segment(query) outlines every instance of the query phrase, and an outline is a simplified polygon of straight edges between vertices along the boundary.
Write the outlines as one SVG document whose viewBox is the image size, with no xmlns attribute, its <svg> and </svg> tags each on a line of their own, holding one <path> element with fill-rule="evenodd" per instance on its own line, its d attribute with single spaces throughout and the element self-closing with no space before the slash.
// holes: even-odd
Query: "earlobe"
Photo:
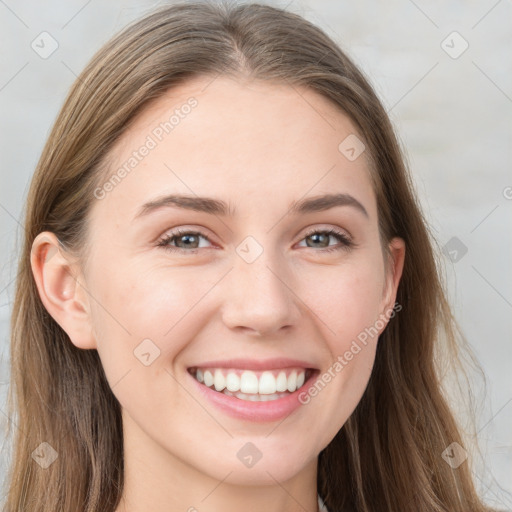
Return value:
<svg viewBox="0 0 512 512">
<path fill-rule="evenodd" d="M 31 264 L 32 270 L 41 301 L 48 312 L 67 334 L 74 345 L 79 348 L 84 349 L 96 348 L 96 343 L 92 333 L 92 328 L 88 295 L 79 280 L 79 267 L 71 259 L 60 246 L 57 238 L 53 232 L 41 232 L 34 240 L 31 253 Z"/>
</svg>

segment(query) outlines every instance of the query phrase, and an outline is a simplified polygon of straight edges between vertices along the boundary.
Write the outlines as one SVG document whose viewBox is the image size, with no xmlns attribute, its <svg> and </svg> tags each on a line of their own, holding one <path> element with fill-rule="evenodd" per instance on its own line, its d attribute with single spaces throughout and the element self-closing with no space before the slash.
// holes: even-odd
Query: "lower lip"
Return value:
<svg viewBox="0 0 512 512">
<path fill-rule="evenodd" d="M 314 379 L 319 375 L 319 371 L 315 369 L 302 387 L 290 394 L 281 398 L 274 400 L 258 402 L 259 401 L 247 401 L 226 395 L 224 393 L 215 391 L 196 380 L 188 371 L 186 372 L 193 381 L 202 395 L 222 411 L 231 416 L 239 419 L 257 422 L 269 422 L 279 420 L 290 415 L 303 404 L 298 399 L 299 395 L 305 392 Z"/>
</svg>

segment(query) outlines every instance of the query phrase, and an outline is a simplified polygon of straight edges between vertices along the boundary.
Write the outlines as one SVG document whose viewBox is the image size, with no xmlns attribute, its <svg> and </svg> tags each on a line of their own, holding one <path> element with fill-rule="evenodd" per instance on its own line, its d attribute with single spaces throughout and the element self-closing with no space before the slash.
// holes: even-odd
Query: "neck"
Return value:
<svg viewBox="0 0 512 512">
<path fill-rule="evenodd" d="M 245 510 L 272 512 L 291 512 L 318 511 L 317 490 L 317 457 L 292 477 L 284 481 L 279 481 L 266 471 L 262 475 L 255 466 L 248 471 L 254 471 L 250 479 L 241 477 L 240 461 L 234 457 L 232 468 L 218 475 L 215 465 L 199 469 L 166 450 L 145 435 L 130 419 L 123 415 L 124 449 L 124 483 L 121 501 L 115 512 L 167 512 L 171 510 L 180 510 L 190 512 L 227 512 Z"/>
</svg>

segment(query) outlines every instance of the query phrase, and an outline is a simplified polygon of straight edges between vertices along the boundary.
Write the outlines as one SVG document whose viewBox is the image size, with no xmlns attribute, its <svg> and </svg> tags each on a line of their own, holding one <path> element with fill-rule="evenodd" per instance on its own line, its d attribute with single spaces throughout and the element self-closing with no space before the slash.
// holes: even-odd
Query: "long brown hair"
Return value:
<svg viewBox="0 0 512 512">
<path fill-rule="evenodd" d="M 109 387 L 97 351 L 77 349 L 42 305 L 31 270 L 30 257 L 33 240 L 43 230 L 53 231 L 64 248 L 83 260 L 88 216 L 96 189 L 107 169 L 109 150 L 146 104 L 176 85 L 196 76 L 228 75 L 307 87 L 329 99 L 354 121 L 371 157 L 371 175 L 377 199 L 380 234 L 384 249 L 393 236 L 404 238 L 407 247 L 404 268 L 396 299 L 403 309 L 391 319 L 379 340 L 374 369 L 367 388 L 354 413 L 319 456 L 318 491 L 331 512 L 345 511 L 481 512 L 486 509 L 475 492 L 468 460 L 454 469 L 442 459 L 442 452 L 454 442 L 464 445 L 452 413 L 443 395 L 435 349 L 442 341 L 456 361 L 458 343 L 463 340 L 447 301 L 435 245 L 420 209 L 406 165 L 388 116 L 368 81 L 337 44 L 319 29 L 298 15 L 269 5 L 184 2 L 164 7 L 130 25 L 98 51 L 72 87 L 45 146 L 32 181 L 27 202 L 24 239 L 19 265 L 11 329 L 11 382 L 8 405 L 14 428 L 13 458 L 8 479 L 6 511 L 49 511 L 114 512 L 123 490 L 123 442 L 120 406 Z M 59 454 L 57 460 L 43 471 L 31 455 L 45 441 Z"/>
</svg>

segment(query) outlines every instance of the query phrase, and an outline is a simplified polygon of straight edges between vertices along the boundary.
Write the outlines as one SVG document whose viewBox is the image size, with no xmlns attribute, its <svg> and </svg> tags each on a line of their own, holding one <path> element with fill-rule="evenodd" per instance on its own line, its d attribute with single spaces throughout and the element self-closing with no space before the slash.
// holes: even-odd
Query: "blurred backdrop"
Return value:
<svg viewBox="0 0 512 512">
<path fill-rule="evenodd" d="M 271 1 L 259 2 L 281 7 L 301 15 L 325 30 L 363 69 L 383 101 L 405 147 L 418 193 L 446 266 L 450 298 L 457 317 L 485 373 L 488 385 L 476 378 L 472 387 L 477 408 L 477 431 L 486 467 L 474 470 L 477 486 L 489 504 L 512 510 L 512 329 L 512 154 L 512 5 L 510 0 L 449 1 L 403 0 L 374 1 L 313 0 Z M 23 209 L 29 182 L 50 129 L 73 81 L 97 49 L 127 23 L 165 2 L 126 0 L 60 0 L 0 0 L 0 107 L 1 111 L 0 234 L 0 421 L 2 428 L 16 419 L 8 418 L 5 405 L 9 376 L 9 318 L 12 304 Z M 0 461 L 0 482 L 8 465 L 10 447 L 4 444 Z"/>
</svg>

